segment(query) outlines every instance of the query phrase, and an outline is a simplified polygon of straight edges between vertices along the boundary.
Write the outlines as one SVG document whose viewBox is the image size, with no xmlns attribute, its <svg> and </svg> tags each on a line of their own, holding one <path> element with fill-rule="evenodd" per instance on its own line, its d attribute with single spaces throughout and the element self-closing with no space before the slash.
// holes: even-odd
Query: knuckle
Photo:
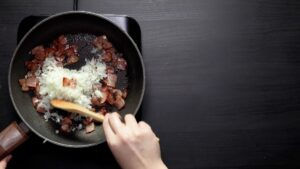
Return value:
<svg viewBox="0 0 300 169">
<path fill-rule="evenodd" d="M 143 137 L 144 133 L 141 131 L 136 131 L 134 134 L 135 138 L 139 139 Z"/>
<path fill-rule="evenodd" d="M 130 119 L 130 117 L 127 113 L 124 117 L 125 121 L 129 119 Z"/>
<path fill-rule="evenodd" d="M 140 121 L 139 124 L 139 126 L 143 128 L 143 129 L 150 130 L 151 130 L 151 128 L 146 122 L 142 121 Z"/>
<path fill-rule="evenodd" d="M 149 130 L 142 129 L 135 132 L 135 138 L 138 140 L 143 140 L 148 137 L 151 133 L 151 131 Z"/>
<path fill-rule="evenodd" d="M 126 122 L 127 121 L 134 119 L 134 116 L 131 114 L 126 114 L 124 118 Z"/>
<path fill-rule="evenodd" d="M 131 118 L 132 115 L 131 114 L 127 114 L 126 113 L 125 118 Z"/>
<path fill-rule="evenodd" d="M 131 137 L 127 134 L 122 134 L 124 135 L 120 135 L 120 138 L 121 142 L 126 144 L 130 142 L 131 142 Z"/>
<path fill-rule="evenodd" d="M 117 112 L 113 112 L 111 115 L 111 116 L 118 117 L 119 117 L 119 114 Z"/>
<path fill-rule="evenodd" d="M 108 141 L 109 146 L 112 147 L 119 147 L 120 146 L 120 142 L 116 140 L 112 140 Z"/>
</svg>

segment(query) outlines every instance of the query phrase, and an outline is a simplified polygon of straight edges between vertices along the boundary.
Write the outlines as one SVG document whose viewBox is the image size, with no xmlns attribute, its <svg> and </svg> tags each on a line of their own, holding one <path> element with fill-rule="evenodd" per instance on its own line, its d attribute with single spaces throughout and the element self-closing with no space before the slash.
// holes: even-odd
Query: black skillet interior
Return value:
<svg viewBox="0 0 300 169">
<path fill-rule="evenodd" d="M 50 43 L 61 34 L 78 34 L 80 33 L 96 35 L 96 36 L 105 34 L 119 52 L 123 53 L 124 57 L 127 61 L 128 65 L 127 73 L 128 81 L 128 96 L 126 100 L 126 107 L 121 112 L 121 114 L 130 113 L 135 114 L 140 106 L 144 92 L 145 82 L 144 69 L 142 59 L 137 47 L 128 35 L 115 25 L 106 19 L 99 15 L 87 12 L 67 12 L 52 16 L 43 21 L 36 26 L 27 34 L 23 38 L 16 49 L 10 67 L 9 83 L 11 99 L 17 112 L 23 121 L 38 135 L 46 140 L 58 145 L 69 147 L 87 147 L 99 144 L 105 141 L 105 139 L 101 125 L 96 127 L 96 131 L 88 135 L 83 131 L 77 132 L 71 135 L 67 135 L 55 134 L 55 129 L 51 123 L 45 122 L 39 114 L 35 110 L 32 105 L 30 96 L 26 93 L 22 92 L 19 87 L 18 80 L 23 77 L 26 73 L 24 62 L 31 59 L 29 52 L 35 46 L 42 44 L 48 44 Z M 77 67 L 85 63 L 83 57 L 90 57 L 90 55 L 81 56 L 80 62 Z M 79 37 L 84 38 L 84 36 L 80 36 Z"/>
</svg>

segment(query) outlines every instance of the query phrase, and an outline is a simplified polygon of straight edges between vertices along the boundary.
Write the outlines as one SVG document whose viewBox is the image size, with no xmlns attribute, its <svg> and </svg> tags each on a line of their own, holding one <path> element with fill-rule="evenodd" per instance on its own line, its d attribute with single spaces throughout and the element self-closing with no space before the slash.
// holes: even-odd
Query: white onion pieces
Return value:
<svg viewBox="0 0 300 169">
<path fill-rule="evenodd" d="M 89 109 L 91 108 L 91 97 L 93 93 L 93 84 L 100 83 L 98 82 L 106 76 L 106 65 L 99 59 L 86 60 L 86 65 L 80 68 L 80 70 L 75 70 L 69 69 L 59 66 L 57 61 L 52 57 L 47 57 L 43 64 L 41 70 L 37 71 L 36 75 L 40 83 L 40 89 L 39 94 L 43 96 L 39 106 L 43 106 L 48 111 L 51 109 L 50 100 L 55 99 L 61 99 L 73 102 L 81 105 Z M 76 80 L 76 87 L 73 88 L 69 87 L 63 86 L 63 78 L 74 79 Z"/>
</svg>

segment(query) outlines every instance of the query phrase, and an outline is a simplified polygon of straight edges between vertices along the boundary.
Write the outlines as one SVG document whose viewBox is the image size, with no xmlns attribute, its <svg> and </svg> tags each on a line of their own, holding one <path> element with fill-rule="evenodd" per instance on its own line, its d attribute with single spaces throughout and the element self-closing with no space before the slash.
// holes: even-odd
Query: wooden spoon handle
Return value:
<svg viewBox="0 0 300 169">
<path fill-rule="evenodd" d="M 68 102 L 63 100 L 53 99 L 55 100 L 51 100 L 51 105 L 56 108 L 64 110 L 69 112 L 76 113 L 77 113 L 84 116 L 90 117 L 99 122 L 103 122 L 104 116 L 102 114 L 96 113 L 85 108 L 77 104 L 71 103 L 73 102 Z"/>
</svg>

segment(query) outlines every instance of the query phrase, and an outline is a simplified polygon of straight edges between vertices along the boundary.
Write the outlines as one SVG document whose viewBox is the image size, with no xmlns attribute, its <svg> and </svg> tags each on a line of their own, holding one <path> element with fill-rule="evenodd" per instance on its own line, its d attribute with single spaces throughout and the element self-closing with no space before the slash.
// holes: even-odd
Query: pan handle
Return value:
<svg viewBox="0 0 300 169">
<path fill-rule="evenodd" d="M 19 125 L 14 121 L 0 133 L 0 160 L 10 153 L 17 147 L 27 140 L 28 136 L 27 134 L 29 131 L 28 127 L 22 122 Z"/>
</svg>

